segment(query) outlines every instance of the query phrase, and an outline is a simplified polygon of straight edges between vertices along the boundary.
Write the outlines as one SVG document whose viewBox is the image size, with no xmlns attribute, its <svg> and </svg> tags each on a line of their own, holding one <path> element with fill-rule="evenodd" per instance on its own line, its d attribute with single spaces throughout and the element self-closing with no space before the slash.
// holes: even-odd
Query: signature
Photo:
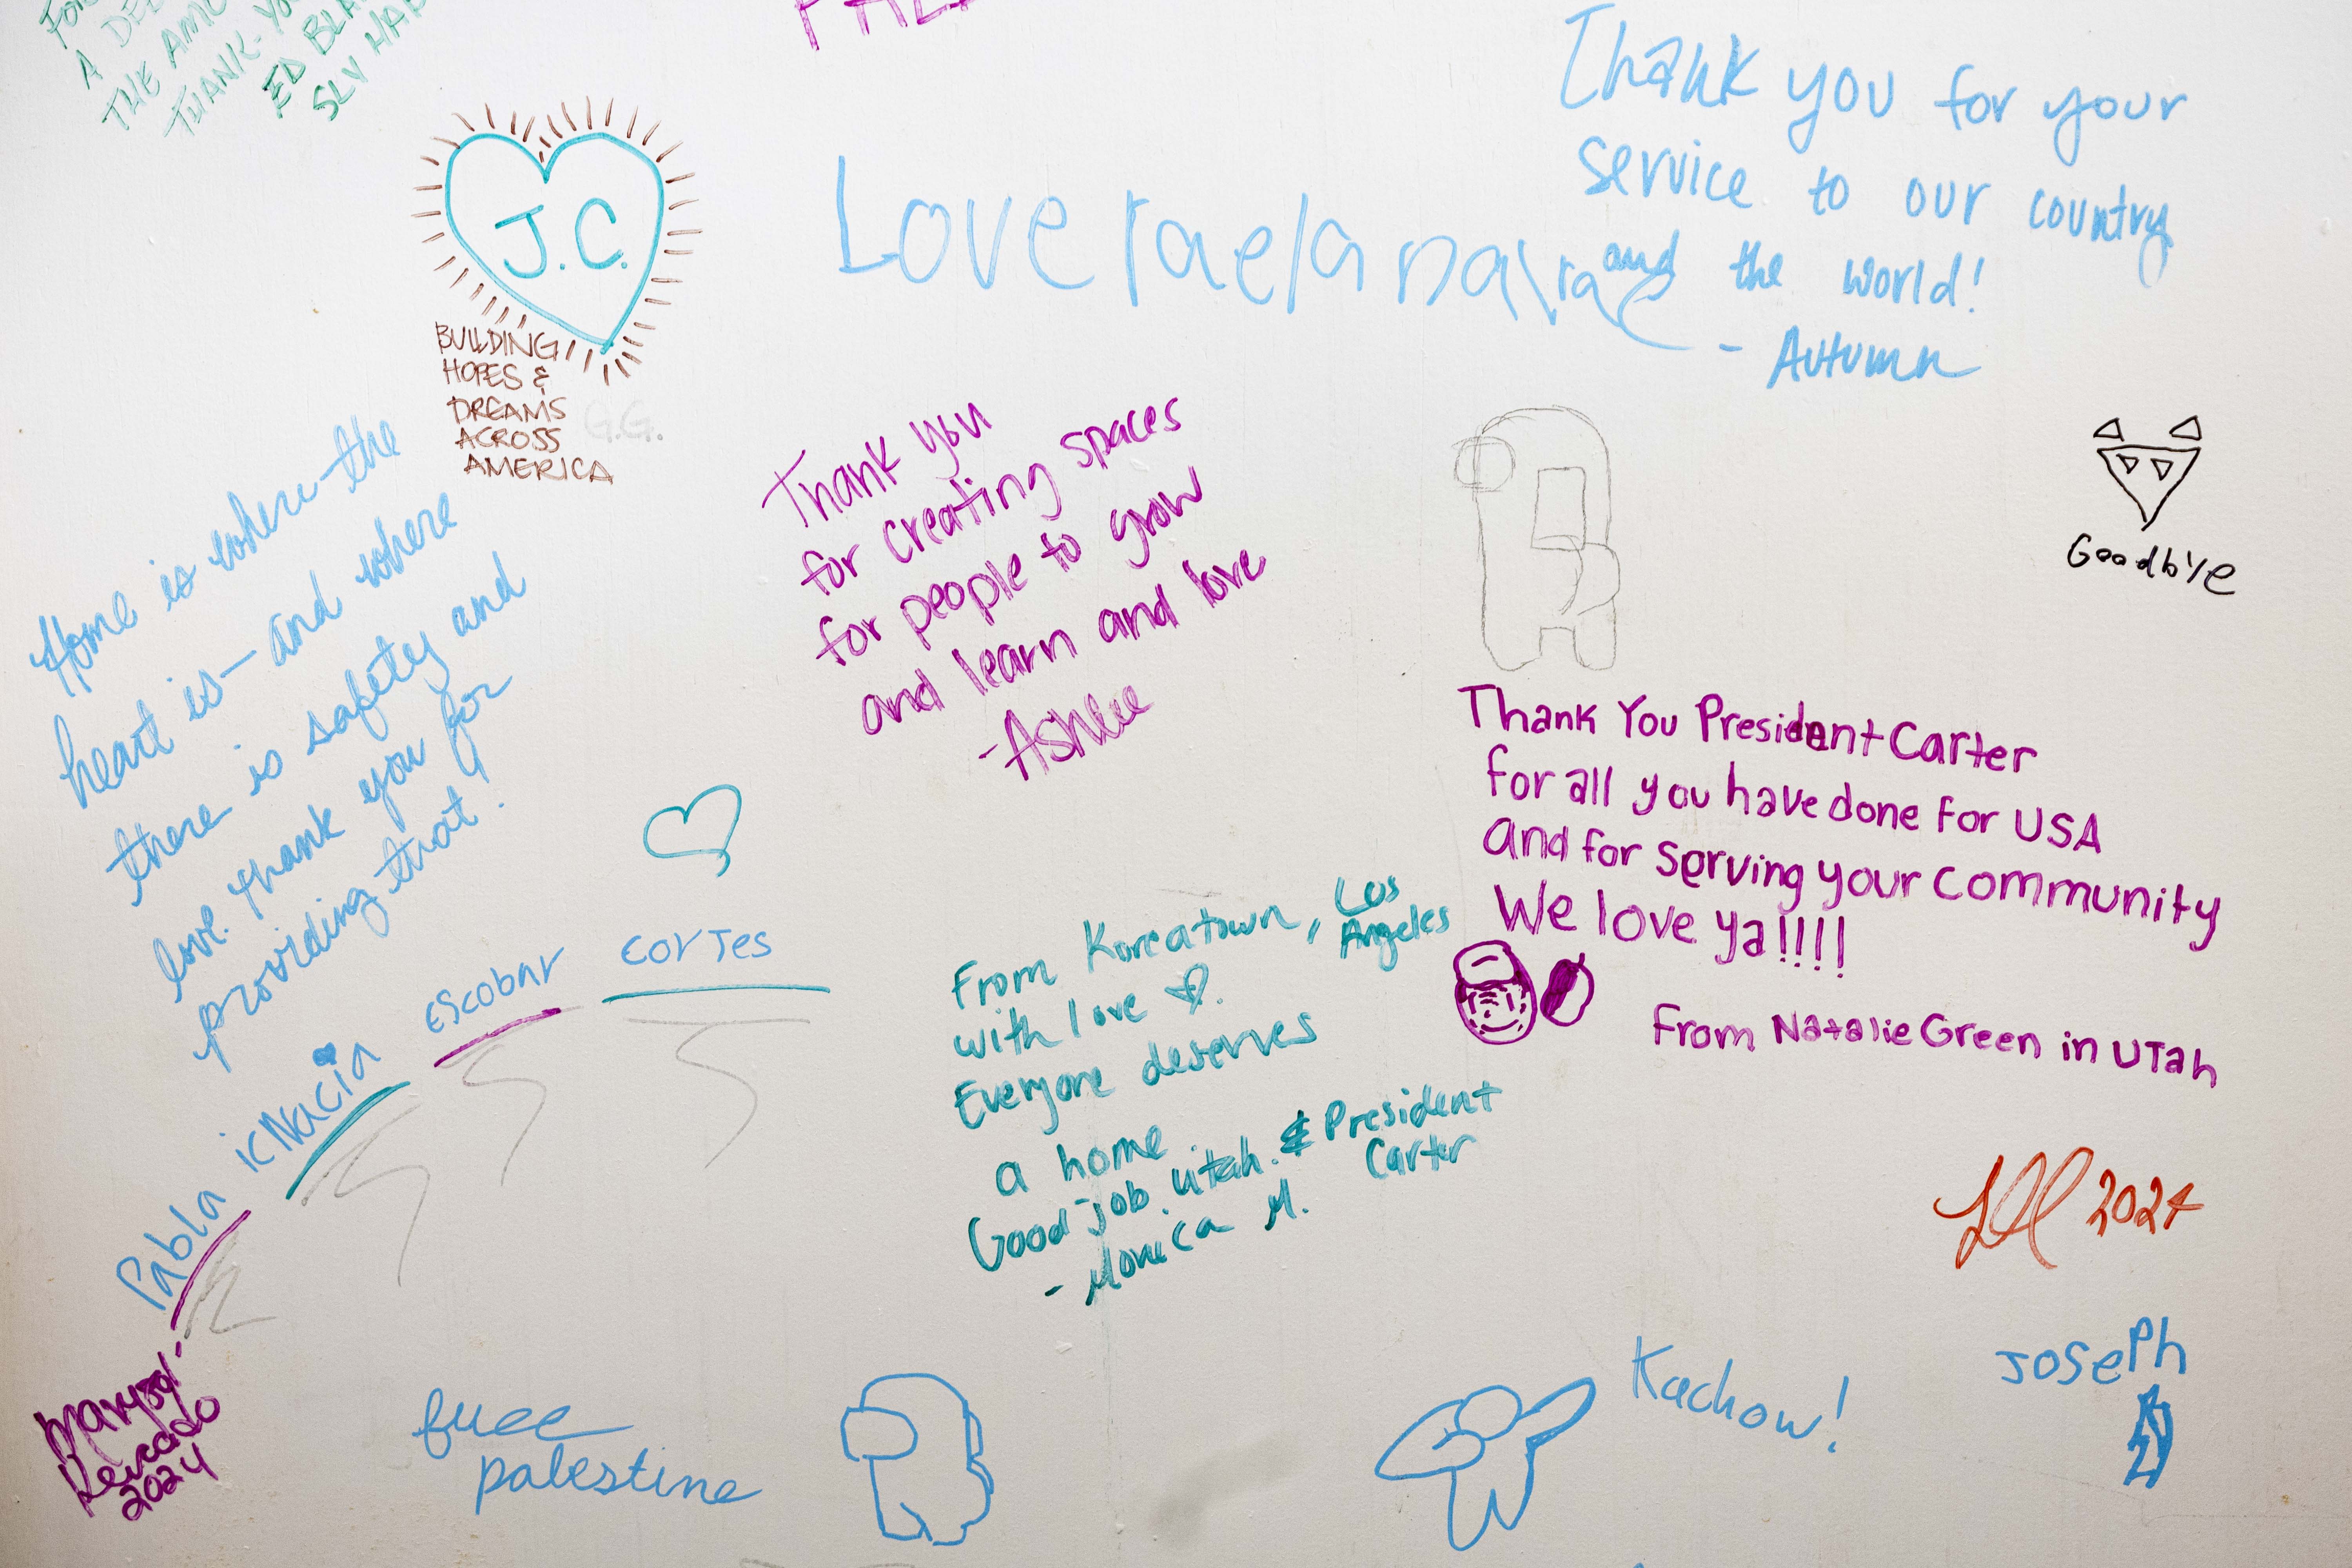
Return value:
<svg viewBox="0 0 2352 1568">
<path fill-rule="evenodd" d="M 2035 1152 L 1994 1196 L 2007 1157 L 1997 1155 L 1979 1194 L 1965 1208 L 1947 1211 L 1939 1198 L 1931 1205 L 1937 1217 L 1965 1221 L 1956 1250 L 1954 1268 L 1962 1268 L 1979 1247 L 1991 1249 L 2022 1233 L 2035 1259 L 2045 1268 L 2056 1268 L 2038 1246 L 2037 1226 L 2058 1211 L 2089 1175 L 2095 1160 L 2090 1146 L 2076 1147 L 2053 1168 L 2045 1152 Z M 2161 1227 L 2167 1231 L 2181 1213 L 2200 1210 L 2206 1205 L 2187 1201 L 2196 1184 L 2184 1184 L 2167 1202 L 2161 1179 L 2152 1178 L 2145 1207 L 2140 1203 L 2136 1184 L 2118 1189 L 2113 1169 L 2101 1171 L 2102 1197 L 2084 1223 L 2106 1236 L 2110 1220 L 2126 1229 L 2137 1225 L 2153 1236 L 2158 1229 L 2156 1219 L 2160 1206 L 2168 1209 Z"/>
</svg>

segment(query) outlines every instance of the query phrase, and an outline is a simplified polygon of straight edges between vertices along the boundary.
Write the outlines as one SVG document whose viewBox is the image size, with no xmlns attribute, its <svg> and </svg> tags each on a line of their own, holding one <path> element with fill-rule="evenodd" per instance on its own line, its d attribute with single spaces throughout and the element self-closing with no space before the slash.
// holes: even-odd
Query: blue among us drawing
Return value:
<svg viewBox="0 0 2352 1568">
<path fill-rule="evenodd" d="M 1466 1551 L 1483 1538 L 1491 1522 L 1514 1530 L 1525 1513 L 1534 1488 L 1538 1450 L 1575 1426 L 1590 1409 L 1595 1398 L 1595 1383 L 1589 1376 L 1565 1385 L 1529 1405 L 1507 1385 L 1490 1385 L 1435 1407 L 1417 1419 L 1376 1461 L 1375 1475 L 1389 1480 L 1413 1480 L 1446 1475 L 1449 1479 L 1448 1540 L 1454 1551 Z"/>
<path fill-rule="evenodd" d="M 939 1546 L 961 1545 L 970 1528 L 986 1517 L 992 1499 L 993 1479 L 982 1461 L 982 1425 L 958 1390 L 937 1375 L 917 1373 L 885 1376 L 869 1382 L 842 1418 L 841 1436 L 845 1457 L 866 1464 L 878 1529 L 886 1538 L 907 1541 L 926 1540 Z"/>
</svg>

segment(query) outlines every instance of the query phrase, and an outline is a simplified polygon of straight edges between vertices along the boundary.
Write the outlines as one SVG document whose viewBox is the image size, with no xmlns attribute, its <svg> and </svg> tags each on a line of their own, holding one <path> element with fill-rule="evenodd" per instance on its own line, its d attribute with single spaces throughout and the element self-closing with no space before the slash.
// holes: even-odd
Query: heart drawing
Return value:
<svg viewBox="0 0 2352 1568">
<path fill-rule="evenodd" d="M 458 144 L 446 161 L 443 177 L 444 211 L 449 232 L 476 267 L 507 294 L 551 322 L 608 352 L 638 306 L 660 246 L 665 211 L 665 182 L 656 161 L 632 142 L 601 130 L 573 136 L 554 147 L 542 163 L 524 142 L 493 131 L 476 133 Z"/>
<path fill-rule="evenodd" d="M 714 854 L 721 860 L 717 875 L 723 877 L 732 861 L 728 847 L 741 815 L 741 794 L 734 784 L 719 784 L 703 791 L 685 806 L 671 806 L 656 812 L 646 823 L 642 837 L 645 850 L 656 858 L 669 858 Z M 720 808 L 714 806 L 698 826 L 694 820 L 698 809 L 713 797 L 723 795 L 729 800 L 722 819 Z"/>
</svg>

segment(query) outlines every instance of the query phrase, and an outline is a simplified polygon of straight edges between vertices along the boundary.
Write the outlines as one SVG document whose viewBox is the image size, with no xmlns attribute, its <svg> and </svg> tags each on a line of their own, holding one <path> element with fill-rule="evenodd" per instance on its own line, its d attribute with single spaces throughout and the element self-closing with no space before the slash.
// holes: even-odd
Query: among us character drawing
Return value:
<svg viewBox="0 0 2352 1568">
<path fill-rule="evenodd" d="M 1483 569 L 1482 623 L 1485 643 L 1499 668 L 1514 671 L 1539 658 L 1546 631 L 1564 630 L 1579 663 L 1589 669 L 1608 669 L 1615 663 L 1620 563 L 1609 544 L 1612 513 L 1609 452 L 1596 426 L 1581 414 L 1564 407 L 1518 409 L 1493 419 L 1456 448 L 1455 479 L 1475 493 Z"/>
<path fill-rule="evenodd" d="M 985 1518 L 992 1501 L 993 1479 L 980 1458 L 982 1448 L 982 1425 L 961 1394 L 943 1379 L 929 1374 L 898 1374 L 873 1379 L 861 1392 L 858 1404 L 845 1412 L 840 1430 L 845 1456 L 866 1463 L 880 1533 L 893 1540 L 927 1540 L 940 1547 L 962 1544 L 969 1528 Z"/>
<path fill-rule="evenodd" d="M 2201 423 L 2193 416 L 2172 426 L 2168 435 L 2175 441 L 2191 444 L 2176 446 L 2126 443 L 2118 419 L 2111 418 L 2094 431 L 2094 439 L 2116 443 L 2096 448 L 2112 479 L 2132 500 L 2143 520 L 2143 531 L 2151 526 L 2172 493 L 2187 477 L 2201 451 Z"/>
<path fill-rule="evenodd" d="M 1597 1390 L 1588 1376 L 1559 1388 L 1529 1406 L 1509 1387 L 1493 1384 L 1430 1410 L 1402 1434 L 1376 1461 L 1375 1475 L 1388 1480 L 1410 1480 L 1447 1474 L 1450 1482 L 1448 1539 L 1454 1551 L 1466 1551 L 1482 1538 L 1491 1521 L 1515 1530 L 1532 1498 L 1536 1451 L 1576 1425 L 1591 1408 Z M 1569 1395 L 1582 1394 L 1570 1408 Z"/>
<path fill-rule="evenodd" d="M 1481 1042 L 1496 1045 L 1512 1044 L 1528 1037 L 1538 1014 L 1555 1026 L 1570 1027 L 1580 1020 L 1592 999 L 1596 984 L 1583 954 L 1555 962 L 1540 998 L 1536 993 L 1529 973 L 1507 942 L 1490 939 L 1461 949 L 1454 957 L 1454 996 L 1461 1022 Z"/>
</svg>

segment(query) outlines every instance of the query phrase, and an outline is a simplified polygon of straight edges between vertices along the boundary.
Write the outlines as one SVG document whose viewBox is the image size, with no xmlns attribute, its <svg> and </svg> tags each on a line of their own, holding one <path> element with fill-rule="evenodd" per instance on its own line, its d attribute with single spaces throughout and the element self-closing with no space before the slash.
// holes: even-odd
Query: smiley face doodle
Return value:
<svg viewBox="0 0 2352 1568">
<path fill-rule="evenodd" d="M 1463 1024 L 1477 1039 L 1495 1046 L 1524 1041 L 1532 1031 L 1537 1015 L 1537 997 L 1529 974 L 1508 943 L 1498 940 L 1476 942 L 1460 951 L 1454 958 L 1456 1006 Z"/>
</svg>

